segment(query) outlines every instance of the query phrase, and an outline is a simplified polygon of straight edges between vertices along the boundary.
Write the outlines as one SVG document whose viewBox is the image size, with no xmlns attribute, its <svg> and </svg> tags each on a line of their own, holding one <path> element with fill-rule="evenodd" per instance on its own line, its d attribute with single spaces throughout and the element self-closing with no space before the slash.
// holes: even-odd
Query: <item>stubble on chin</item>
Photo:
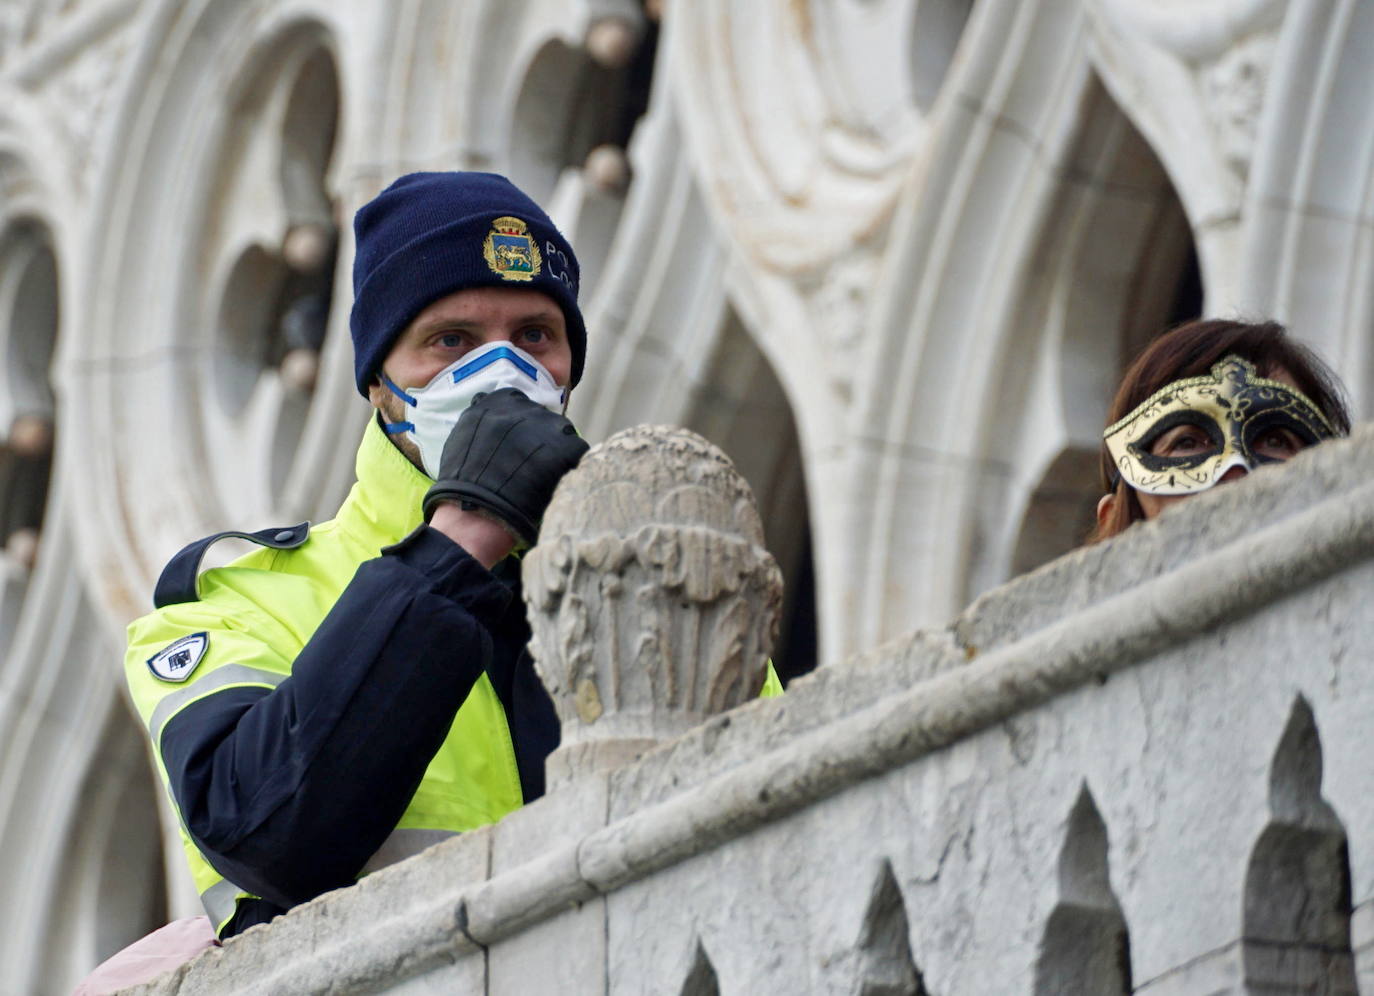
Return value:
<svg viewBox="0 0 1374 996">
<path fill-rule="evenodd" d="M 418 447 L 407 432 L 388 434 L 389 440 L 415 467 L 428 476 L 424 468 Z M 384 423 L 394 423 L 407 421 L 404 403 L 398 398 L 389 394 L 380 399 L 379 409 Z"/>
</svg>

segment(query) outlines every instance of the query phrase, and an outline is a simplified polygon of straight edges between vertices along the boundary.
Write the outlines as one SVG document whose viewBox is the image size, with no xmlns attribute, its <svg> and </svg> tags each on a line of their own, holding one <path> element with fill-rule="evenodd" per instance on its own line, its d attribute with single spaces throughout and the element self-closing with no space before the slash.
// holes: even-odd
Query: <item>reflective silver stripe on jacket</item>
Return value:
<svg viewBox="0 0 1374 996">
<path fill-rule="evenodd" d="M 199 895 L 210 921 L 211 927 L 216 933 L 235 913 L 237 896 L 244 891 L 228 880 L 222 880 Z"/>
<path fill-rule="evenodd" d="M 162 726 L 187 703 L 225 687 L 236 685 L 266 685 L 274 688 L 284 681 L 287 675 L 239 664 L 228 664 L 206 674 L 193 684 L 173 692 L 162 698 L 154 710 L 149 721 L 148 729 L 156 745 L 159 741 Z"/>
<path fill-rule="evenodd" d="M 365 875 L 418 854 L 434 844 L 459 835 L 455 831 L 424 829 L 400 828 L 393 831 L 364 866 L 359 876 Z"/>
</svg>

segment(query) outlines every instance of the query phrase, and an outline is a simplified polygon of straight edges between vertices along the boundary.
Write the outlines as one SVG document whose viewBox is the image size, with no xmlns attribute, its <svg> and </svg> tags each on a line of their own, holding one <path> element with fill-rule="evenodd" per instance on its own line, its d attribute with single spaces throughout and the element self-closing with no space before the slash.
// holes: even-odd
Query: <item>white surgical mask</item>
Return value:
<svg viewBox="0 0 1374 996">
<path fill-rule="evenodd" d="M 407 433 L 419 449 L 423 467 L 430 477 L 437 478 L 444 445 L 457 422 L 478 395 L 512 387 L 555 414 L 563 414 L 566 391 L 558 387 L 551 375 L 534 357 L 508 342 L 496 340 L 468 353 L 440 372 L 426 386 L 405 390 L 398 388 L 383 372 L 382 383 L 406 404 L 410 420 L 384 424 L 388 434 Z"/>
</svg>

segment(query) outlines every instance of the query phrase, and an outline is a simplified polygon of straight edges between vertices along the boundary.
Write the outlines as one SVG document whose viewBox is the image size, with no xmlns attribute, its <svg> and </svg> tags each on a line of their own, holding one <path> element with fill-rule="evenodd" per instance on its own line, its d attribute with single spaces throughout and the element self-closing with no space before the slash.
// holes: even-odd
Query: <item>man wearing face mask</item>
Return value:
<svg viewBox="0 0 1374 996">
<path fill-rule="evenodd" d="M 158 611 L 132 624 L 125 671 L 181 818 L 183 843 L 212 926 L 224 938 L 454 834 L 488 823 L 543 793 L 543 760 L 558 743 L 558 721 L 524 648 L 529 639 L 513 552 L 536 541 L 540 519 L 559 479 L 587 449 L 562 411 L 584 368 L 586 335 L 577 300 L 579 273 L 574 252 L 541 209 L 501 176 L 475 173 L 428 173 L 400 178 L 357 213 L 352 328 L 357 386 L 376 409 L 357 455 L 357 482 L 335 518 L 316 527 L 268 530 L 251 536 L 265 547 L 230 566 L 196 575 L 209 538 L 185 548 L 165 569 L 155 596 Z"/>
</svg>

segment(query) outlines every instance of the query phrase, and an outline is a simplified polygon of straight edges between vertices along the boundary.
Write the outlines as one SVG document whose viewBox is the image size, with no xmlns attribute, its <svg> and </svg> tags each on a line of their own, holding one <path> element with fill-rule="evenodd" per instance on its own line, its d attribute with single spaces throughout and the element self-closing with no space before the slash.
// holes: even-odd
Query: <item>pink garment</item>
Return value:
<svg viewBox="0 0 1374 996">
<path fill-rule="evenodd" d="M 120 989 L 150 980 L 183 964 L 199 953 L 219 944 L 207 917 L 202 915 L 173 921 L 126 947 L 102 963 L 76 987 L 71 996 L 106 996 Z"/>
</svg>

